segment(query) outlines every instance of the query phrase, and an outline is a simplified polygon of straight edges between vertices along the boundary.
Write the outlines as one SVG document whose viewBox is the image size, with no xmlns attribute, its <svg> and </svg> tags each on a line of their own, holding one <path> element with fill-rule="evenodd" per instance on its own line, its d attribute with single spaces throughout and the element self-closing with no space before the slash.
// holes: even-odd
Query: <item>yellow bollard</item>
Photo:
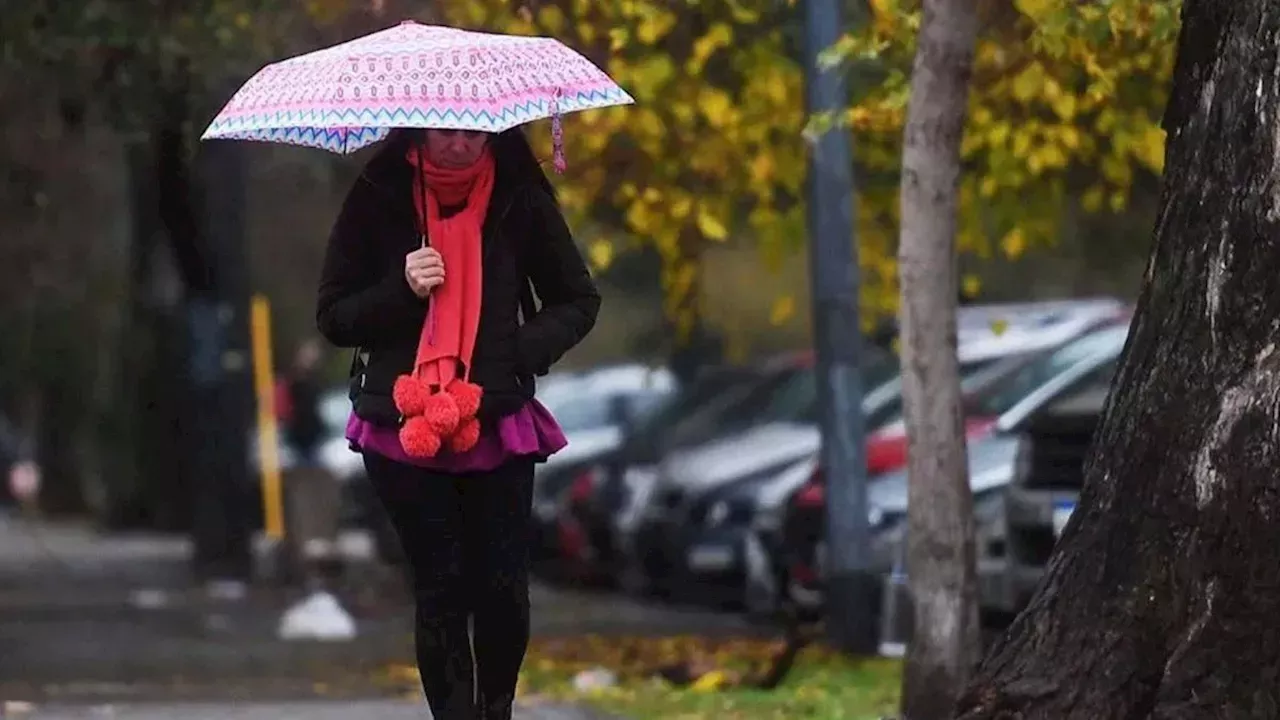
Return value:
<svg viewBox="0 0 1280 720">
<path fill-rule="evenodd" d="M 252 297 L 251 314 L 252 347 L 258 415 L 257 422 L 265 534 L 270 538 L 279 542 L 284 536 L 284 524 L 282 486 L 278 452 L 278 428 L 275 405 L 274 378 L 272 354 L 270 308 L 268 299 L 260 294 Z"/>
</svg>

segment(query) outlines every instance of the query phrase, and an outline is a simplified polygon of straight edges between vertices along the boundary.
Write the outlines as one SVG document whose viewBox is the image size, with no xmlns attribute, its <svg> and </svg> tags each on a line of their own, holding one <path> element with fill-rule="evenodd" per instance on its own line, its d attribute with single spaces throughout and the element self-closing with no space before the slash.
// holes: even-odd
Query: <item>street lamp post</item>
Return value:
<svg viewBox="0 0 1280 720">
<path fill-rule="evenodd" d="M 851 653 L 869 653 L 875 648 L 875 626 L 871 614 L 877 586 L 869 572 L 869 563 L 863 415 L 861 411 L 862 388 L 859 367 L 861 336 L 858 311 L 858 269 L 855 252 L 853 212 L 853 164 L 849 132 L 839 129 L 822 133 L 811 146 L 809 173 L 809 241 L 818 391 L 821 402 L 822 447 L 821 462 L 826 471 L 827 539 L 826 611 L 828 634 L 833 645 Z M 819 53 L 835 44 L 843 30 L 839 0 L 805 0 L 807 106 L 810 114 L 837 113 L 847 108 L 847 88 L 842 70 L 822 70 L 818 63 Z"/>
</svg>

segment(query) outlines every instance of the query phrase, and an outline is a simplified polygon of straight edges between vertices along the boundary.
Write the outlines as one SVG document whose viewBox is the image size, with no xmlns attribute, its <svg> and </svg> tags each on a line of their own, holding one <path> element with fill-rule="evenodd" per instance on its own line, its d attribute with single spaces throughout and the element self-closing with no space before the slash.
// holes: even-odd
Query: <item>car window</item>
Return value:
<svg viewBox="0 0 1280 720">
<path fill-rule="evenodd" d="M 755 424 L 774 422 L 819 423 L 820 406 L 818 394 L 816 370 L 807 367 L 804 371 L 796 373 L 775 387 L 756 418 L 751 421 Z M 882 386 L 900 373 L 900 366 L 896 355 L 864 343 L 860 380 L 864 388 Z"/>
<path fill-rule="evenodd" d="M 901 421 L 903 413 L 902 379 L 901 374 L 883 383 L 865 396 L 863 406 L 865 427 L 868 432 L 893 423 Z M 982 359 L 960 363 L 959 370 L 962 385 L 970 379 L 984 372 L 995 363 L 997 359 Z"/>
<path fill-rule="evenodd" d="M 768 373 L 750 382 L 731 387 L 677 422 L 666 439 L 665 444 L 674 447 L 686 446 L 706 441 L 714 437 L 738 431 L 749 425 L 765 411 L 776 389 L 788 383 L 793 376 L 805 369 L 793 367 Z"/>
<path fill-rule="evenodd" d="M 973 414 L 988 417 L 997 417 L 1006 412 L 1032 392 L 1078 363 L 1110 349 L 1118 350 L 1123 344 L 1128 328 L 1123 326 L 1089 334 L 1028 362 L 996 385 L 987 393 L 971 401 L 970 410 Z"/>
<path fill-rule="evenodd" d="M 627 453 L 649 453 L 657 451 L 679 427 L 681 422 L 728 394 L 733 397 L 736 389 L 744 388 L 754 384 L 760 377 L 755 371 L 737 368 L 716 370 L 703 374 L 681 389 L 658 399 L 648 413 L 639 419 L 627 441 Z"/>
<path fill-rule="evenodd" d="M 566 396 L 559 397 L 557 402 L 553 402 L 548 408 L 564 432 L 570 433 L 607 426 L 611 423 L 610 410 L 610 394 L 594 394 L 592 395 Z"/>
<path fill-rule="evenodd" d="M 1119 361 L 1117 359 L 1102 365 L 1082 377 L 1070 386 L 1041 411 L 1045 414 L 1089 414 L 1101 412 L 1118 368 Z"/>
</svg>

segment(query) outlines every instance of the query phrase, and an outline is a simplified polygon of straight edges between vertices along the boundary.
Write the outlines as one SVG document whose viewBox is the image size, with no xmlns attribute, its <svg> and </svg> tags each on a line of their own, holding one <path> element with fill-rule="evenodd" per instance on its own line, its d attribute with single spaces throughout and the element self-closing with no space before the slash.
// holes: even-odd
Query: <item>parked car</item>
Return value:
<svg viewBox="0 0 1280 720">
<path fill-rule="evenodd" d="M 1007 567 L 1011 534 L 1007 520 L 1011 501 L 1007 491 L 1015 471 L 1020 434 L 1053 411 L 1054 405 L 1088 389 L 1113 373 L 1128 332 L 1127 323 L 1092 332 L 1028 365 L 1009 382 L 972 403 L 984 412 L 1000 413 L 991 433 L 968 447 L 969 477 L 979 521 L 977 549 L 982 607 L 988 611 L 1004 613 L 1016 607 L 1010 596 Z M 785 525 L 789 598 L 804 610 L 819 611 L 822 603 L 821 586 L 825 563 L 825 488 L 820 478 L 802 488 L 791 500 Z M 887 576 L 902 553 L 906 530 L 907 472 L 903 470 L 873 479 L 868 489 L 873 571 Z"/>
<path fill-rule="evenodd" d="M 706 489 L 741 479 L 775 473 L 815 452 L 820 438 L 815 430 L 818 408 L 816 382 L 811 357 L 774 371 L 732 403 L 688 418 L 681 424 L 699 427 L 704 441 L 664 453 L 656 467 L 649 491 L 642 501 L 629 562 L 642 571 L 640 587 L 665 593 L 678 586 L 694 589 L 684 578 L 688 571 L 686 554 L 688 519 L 692 504 Z M 865 354 L 862 373 L 876 386 L 897 373 L 897 361 L 890 352 L 876 350 Z"/>
<path fill-rule="evenodd" d="M 751 555 L 769 557 L 769 546 L 776 543 L 767 527 L 751 533 L 749 513 L 739 513 L 731 531 L 716 513 L 707 514 L 727 492 L 745 508 L 752 493 L 769 488 L 768 497 L 779 502 L 805 480 L 790 469 L 801 461 L 813 462 L 822 438 L 817 423 L 818 402 L 815 380 L 811 371 L 788 387 L 786 399 L 769 401 L 784 411 L 771 413 L 763 407 L 738 410 L 740 429 L 730 428 L 711 444 L 667 457 L 661 467 L 654 501 L 649 504 L 644 528 L 638 535 L 638 551 L 650 585 L 679 586 L 705 595 L 709 592 L 745 599 L 754 611 L 763 612 L 780 597 L 779 584 L 764 581 L 770 571 L 748 572 L 748 563 L 763 567 L 772 563 L 753 561 Z M 990 389 L 1045 349 L 1121 315 L 1124 306 L 1115 300 L 1094 300 L 965 308 L 958 316 L 962 319 L 958 350 L 963 378 L 977 390 Z M 905 433 L 901 425 L 901 383 L 895 360 L 873 362 L 871 371 L 863 370 L 869 390 L 863 399 L 864 422 L 871 431 L 867 444 L 868 471 L 874 475 L 898 469 L 905 461 Z M 969 434 L 977 438 L 988 431 L 995 417 L 975 415 L 969 421 Z M 779 514 L 765 507 L 763 516 Z M 704 537 L 708 532 L 716 536 L 714 542 Z M 786 480 L 773 481 L 785 473 Z"/>
<path fill-rule="evenodd" d="M 724 366 L 705 370 L 691 382 L 670 395 L 653 411 L 628 429 L 623 441 L 615 450 L 573 467 L 574 478 L 557 516 L 561 558 L 575 569 L 575 576 L 609 582 L 619 581 L 619 548 L 628 544 L 626 519 L 636 498 L 646 490 L 640 486 L 647 476 L 634 470 L 658 462 L 663 450 L 697 439 L 696 434 L 677 432 L 683 419 L 760 379 L 762 368 L 747 366 Z"/>
<path fill-rule="evenodd" d="M 999 596 L 1001 608 L 1007 612 L 1015 612 L 1026 604 L 1039 581 L 1065 525 L 1077 505 L 1084 478 L 1084 467 L 1118 364 L 1118 358 L 1114 358 L 1084 376 L 1073 390 L 1024 424 L 1015 452 L 1014 467 L 1005 505 L 1007 564 L 1005 568 L 1003 593 Z"/>
<path fill-rule="evenodd" d="M 539 399 L 550 411 L 566 436 L 569 445 L 536 468 L 533 500 L 534 530 L 533 556 L 539 560 L 553 560 L 560 556 L 561 532 L 559 517 L 570 486 L 582 469 L 617 449 L 628 429 L 652 412 L 678 389 L 674 376 L 668 369 L 633 364 L 602 368 L 577 374 L 558 383 L 546 392 L 540 392 Z"/>
</svg>

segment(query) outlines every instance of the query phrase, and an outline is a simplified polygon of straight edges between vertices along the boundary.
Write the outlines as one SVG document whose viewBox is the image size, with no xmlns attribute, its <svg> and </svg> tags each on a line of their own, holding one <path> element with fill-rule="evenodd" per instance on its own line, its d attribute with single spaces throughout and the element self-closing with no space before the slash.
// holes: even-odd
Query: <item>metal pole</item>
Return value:
<svg viewBox="0 0 1280 720">
<path fill-rule="evenodd" d="M 253 295 L 251 302 L 251 336 L 254 382 L 257 399 L 257 426 L 261 485 L 265 534 L 270 539 L 278 542 L 284 538 L 283 497 L 278 452 L 278 430 L 274 397 L 274 370 L 272 354 L 270 305 L 266 295 Z"/>
<path fill-rule="evenodd" d="M 818 390 L 821 399 L 822 443 L 821 460 L 826 471 L 828 571 L 825 579 L 828 635 L 832 645 L 852 653 L 874 652 L 877 631 L 872 616 L 877 586 L 870 574 L 865 477 L 864 425 L 860 371 L 861 339 L 858 311 L 858 282 L 853 216 L 853 165 L 849 131 L 835 130 L 821 134 L 811 149 L 809 175 L 809 240 Z M 807 99 L 810 113 L 839 112 L 847 107 L 847 90 L 842 68 L 823 71 L 818 66 L 818 54 L 836 43 L 844 29 L 838 0 L 805 0 Z"/>
</svg>

